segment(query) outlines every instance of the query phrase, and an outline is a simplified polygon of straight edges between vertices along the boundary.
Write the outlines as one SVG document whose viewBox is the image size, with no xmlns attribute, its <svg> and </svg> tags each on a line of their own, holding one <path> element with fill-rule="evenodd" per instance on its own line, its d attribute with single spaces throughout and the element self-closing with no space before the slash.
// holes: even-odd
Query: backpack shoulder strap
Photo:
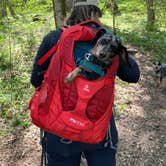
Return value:
<svg viewBox="0 0 166 166">
<path fill-rule="evenodd" d="M 49 51 L 40 58 L 37 62 L 38 65 L 42 65 L 52 54 L 56 51 L 58 47 L 58 43 L 56 43 Z"/>
<path fill-rule="evenodd" d="M 55 51 L 56 53 L 56 51 L 58 47 L 59 42 L 60 38 L 57 43 L 47 52 L 40 58 L 37 62 L 38 65 L 42 65 Z M 59 29 L 63 30 L 62 31 L 62 32 L 67 28 L 64 27 Z M 60 37 L 62 33 L 59 33 L 59 39 Z"/>
</svg>

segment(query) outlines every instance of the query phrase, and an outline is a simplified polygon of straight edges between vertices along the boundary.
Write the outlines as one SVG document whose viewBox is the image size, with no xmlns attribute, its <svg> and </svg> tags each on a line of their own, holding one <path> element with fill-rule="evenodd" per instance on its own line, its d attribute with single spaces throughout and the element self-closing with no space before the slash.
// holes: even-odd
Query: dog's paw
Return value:
<svg viewBox="0 0 166 166">
<path fill-rule="evenodd" d="M 70 73 L 64 80 L 65 83 L 70 83 L 72 81 L 70 75 Z"/>
<path fill-rule="evenodd" d="M 64 80 L 65 83 L 69 83 L 75 79 L 75 77 L 79 76 L 81 71 L 81 68 L 78 67 L 76 68 L 71 72 L 68 74 Z"/>
</svg>

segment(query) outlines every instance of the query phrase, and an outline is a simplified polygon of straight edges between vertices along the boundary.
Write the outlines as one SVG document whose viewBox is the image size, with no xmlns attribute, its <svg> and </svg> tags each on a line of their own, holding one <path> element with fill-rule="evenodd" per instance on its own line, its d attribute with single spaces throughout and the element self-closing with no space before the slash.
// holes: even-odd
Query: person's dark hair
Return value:
<svg viewBox="0 0 166 166">
<path fill-rule="evenodd" d="M 70 16 L 66 19 L 66 24 L 71 26 L 79 23 L 83 21 L 85 21 L 92 18 L 90 17 L 93 15 L 95 16 L 97 12 L 98 14 L 98 16 L 101 17 L 102 15 L 102 14 L 101 10 L 97 7 L 93 5 L 84 5 L 82 6 L 75 6 L 72 11 Z"/>
</svg>

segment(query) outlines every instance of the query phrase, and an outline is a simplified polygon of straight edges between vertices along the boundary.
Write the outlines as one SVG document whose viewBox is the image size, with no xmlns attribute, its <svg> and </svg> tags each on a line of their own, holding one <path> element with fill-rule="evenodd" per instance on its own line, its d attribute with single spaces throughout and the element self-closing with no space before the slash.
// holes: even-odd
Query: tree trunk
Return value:
<svg viewBox="0 0 166 166">
<path fill-rule="evenodd" d="M 12 2 L 9 0 L 0 0 L 0 19 L 4 19 L 3 18 L 8 16 L 7 7 L 9 9 L 10 13 L 13 17 L 16 17 L 16 15 Z"/>
<path fill-rule="evenodd" d="M 52 0 L 53 4 L 54 15 L 55 23 L 56 28 L 58 28 L 64 25 L 64 21 L 66 16 L 66 7 L 65 0 Z"/>
<path fill-rule="evenodd" d="M 113 33 L 116 34 L 115 21 L 116 11 L 114 10 L 118 9 L 116 7 L 117 5 L 115 0 L 111 0 L 111 4 L 112 16 L 112 21 Z"/>
<path fill-rule="evenodd" d="M 2 19 L 7 16 L 7 7 L 6 0 L 0 0 L 0 19 Z"/>
<path fill-rule="evenodd" d="M 154 3 L 153 0 L 146 0 L 147 10 L 147 30 L 150 31 L 154 29 L 155 17 Z"/>
<path fill-rule="evenodd" d="M 116 17 L 117 16 L 121 14 L 118 7 L 116 0 L 111 0 L 111 1 L 112 15 L 113 13 Z"/>
<path fill-rule="evenodd" d="M 10 12 L 13 17 L 16 17 L 16 15 L 12 2 L 10 0 L 6 0 L 7 4 L 8 7 Z"/>
<path fill-rule="evenodd" d="M 66 6 L 66 11 L 69 12 L 71 11 L 73 4 L 73 0 L 65 0 Z"/>
</svg>

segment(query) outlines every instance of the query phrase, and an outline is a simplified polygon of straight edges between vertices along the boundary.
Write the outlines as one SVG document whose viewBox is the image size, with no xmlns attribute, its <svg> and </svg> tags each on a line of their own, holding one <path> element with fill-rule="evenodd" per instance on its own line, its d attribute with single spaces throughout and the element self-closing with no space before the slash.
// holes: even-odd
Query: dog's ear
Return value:
<svg viewBox="0 0 166 166">
<path fill-rule="evenodd" d="M 158 60 L 158 65 L 161 66 L 161 62 L 159 61 Z"/>
<path fill-rule="evenodd" d="M 129 59 L 129 55 L 127 49 L 127 48 L 122 45 L 120 46 L 121 48 L 119 55 L 120 61 L 125 65 L 130 67 Z"/>
<path fill-rule="evenodd" d="M 96 34 L 96 35 L 92 42 L 95 44 L 100 37 L 106 33 L 106 30 L 103 28 L 101 28 Z"/>
<path fill-rule="evenodd" d="M 153 65 L 156 65 L 156 62 L 153 62 Z"/>
</svg>

